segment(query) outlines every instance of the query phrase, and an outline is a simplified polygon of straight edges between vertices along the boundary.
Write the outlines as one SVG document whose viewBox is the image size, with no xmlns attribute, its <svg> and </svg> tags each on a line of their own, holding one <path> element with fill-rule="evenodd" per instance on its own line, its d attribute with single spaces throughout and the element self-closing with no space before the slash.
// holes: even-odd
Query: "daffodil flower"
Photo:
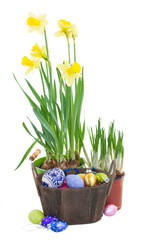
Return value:
<svg viewBox="0 0 160 240">
<path fill-rule="evenodd" d="M 41 59 L 42 58 L 46 60 L 48 60 L 48 58 L 46 52 L 46 48 L 44 45 L 41 49 L 37 43 L 32 47 L 31 54 L 31 56 L 37 58 Z"/>
<path fill-rule="evenodd" d="M 29 13 L 29 18 L 28 16 L 26 24 L 29 26 L 28 32 L 32 32 L 35 31 L 39 33 L 39 34 L 43 34 L 44 32 L 44 28 L 46 24 L 47 26 L 48 22 L 46 19 L 46 15 L 45 14 L 37 16 L 35 14 L 31 13 Z"/>
<path fill-rule="evenodd" d="M 22 60 L 21 64 L 26 67 L 28 67 L 27 72 L 26 70 L 26 75 L 30 73 L 30 72 L 34 70 L 34 68 L 39 68 L 40 66 L 40 59 L 34 59 L 32 60 L 30 59 L 26 56 L 25 55 L 22 59 Z"/>
<path fill-rule="evenodd" d="M 58 27 L 61 29 L 55 33 L 54 36 L 58 37 L 61 36 L 66 36 L 67 38 L 71 38 L 73 35 L 77 37 L 78 35 L 78 31 L 76 25 L 71 24 L 70 22 L 62 19 L 58 21 Z"/>
<path fill-rule="evenodd" d="M 76 62 L 73 63 L 73 65 L 70 65 L 68 61 L 65 60 L 63 64 L 59 64 L 58 63 L 57 68 L 62 71 L 62 78 L 67 80 L 68 86 L 72 86 L 73 83 L 75 78 L 81 77 L 81 73 L 80 75 L 81 70 L 81 66 Z"/>
</svg>

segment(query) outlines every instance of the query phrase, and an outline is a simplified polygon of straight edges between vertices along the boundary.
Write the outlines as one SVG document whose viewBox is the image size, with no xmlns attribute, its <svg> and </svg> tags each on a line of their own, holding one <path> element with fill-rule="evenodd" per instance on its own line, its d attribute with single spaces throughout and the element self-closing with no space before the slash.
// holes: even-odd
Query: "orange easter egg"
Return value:
<svg viewBox="0 0 160 240">
<path fill-rule="evenodd" d="M 84 179 L 86 186 L 91 187 L 96 185 L 96 178 L 95 174 L 91 173 L 87 173 L 84 178 Z"/>
<path fill-rule="evenodd" d="M 77 174 L 77 176 L 81 177 L 84 181 L 85 176 L 86 175 L 82 173 L 78 173 L 80 174 Z"/>
</svg>

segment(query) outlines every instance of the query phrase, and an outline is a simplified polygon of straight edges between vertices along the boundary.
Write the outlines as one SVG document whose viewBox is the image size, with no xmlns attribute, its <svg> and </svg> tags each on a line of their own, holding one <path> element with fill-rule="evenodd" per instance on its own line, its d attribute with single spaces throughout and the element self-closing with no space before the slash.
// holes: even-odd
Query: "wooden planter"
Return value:
<svg viewBox="0 0 160 240">
<path fill-rule="evenodd" d="M 43 210 L 45 216 L 49 215 L 56 216 L 61 220 L 65 221 L 69 224 L 83 224 L 96 222 L 100 220 L 103 214 L 103 210 L 105 205 L 106 199 L 110 192 L 111 187 L 115 176 L 116 167 L 114 162 L 113 162 L 107 174 L 110 180 L 109 182 L 94 187 L 74 188 L 63 189 L 46 187 L 42 185 L 42 177 L 44 173 L 37 174 L 37 172 L 34 163 L 32 163 L 32 170 L 39 197 L 40 197 L 41 202 Z M 78 173 L 82 173 L 86 171 L 86 168 L 80 168 Z M 73 170 L 66 173 L 67 175 L 75 173 L 75 171 Z M 102 172 L 106 173 L 106 172 L 96 168 L 96 172 Z"/>
</svg>

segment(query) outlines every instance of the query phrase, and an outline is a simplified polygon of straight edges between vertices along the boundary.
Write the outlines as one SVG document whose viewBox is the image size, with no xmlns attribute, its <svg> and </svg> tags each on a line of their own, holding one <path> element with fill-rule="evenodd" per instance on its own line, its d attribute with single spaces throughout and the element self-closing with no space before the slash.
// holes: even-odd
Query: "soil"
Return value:
<svg viewBox="0 0 160 240">
<path fill-rule="evenodd" d="M 121 172 L 117 170 L 116 171 L 115 179 L 118 179 L 125 175 L 125 173 L 123 172 Z"/>
<path fill-rule="evenodd" d="M 48 170 L 46 169 L 57 168 L 65 169 L 68 168 L 74 168 L 79 167 L 81 163 L 79 161 L 79 156 L 76 152 L 75 154 L 75 158 L 77 159 L 73 160 L 70 157 L 68 162 L 64 157 L 62 162 L 58 162 L 54 159 L 49 160 L 51 161 L 45 160 L 45 162 L 41 165 L 41 169 Z"/>
</svg>

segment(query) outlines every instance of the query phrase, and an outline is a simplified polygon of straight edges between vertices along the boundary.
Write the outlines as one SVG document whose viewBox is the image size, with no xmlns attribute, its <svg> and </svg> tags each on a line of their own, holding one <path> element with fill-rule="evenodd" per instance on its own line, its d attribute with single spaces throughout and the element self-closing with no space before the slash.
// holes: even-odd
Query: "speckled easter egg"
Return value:
<svg viewBox="0 0 160 240">
<path fill-rule="evenodd" d="M 42 184 L 47 187 L 58 188 L 62 186 L 65 176 L 65 175 L 62 169 L 58 168 L 55 168 L 51 169 L 45 172 L 42 178 Z"/>
<path fill-rule="evenodd" d="M 28 217 L 31 223 L 32 222 L 34 224 L 40 224 L 40 223 L 43 219 L 44 218 L 44 214 L 39 210 L 33 210 L 29 213 Z"/>
<path fill-rule="evenodd" d="M 86 185 L 86 186 L 91 187 L 95 186 L 96 184 L 96 180 L 97 182 L 95 174 L 91 173 L 87 173 L 85 176 L 84 180 Z"/>
<path fill-rule="evenodd" d="M 60 232 L 64 230 L 68 227 L 68 224 L 64 221 L 54 221 L 52 222 L 51 223 L 51 230 L 55 232 Z"/>
<path fill-rule="evenodd" d="M 108 176 L 104 173 L 97 173 L 96 175 L 95 173 L 96 178 L 99 183 L 105 183 L 103 182 L 108 183 L 109 181 L 109 180 Z"/>
<path fill-rule="evenodd" d="M 79 176 L 72 174 L 68 175 L 66 177 L 66 182 L 69 188 L 83 188 L 84 187 L 84 183 L 83 179 Z"/>
<path fill-rule="evenodd" d="M 118 207 L 112 204 L 108 204 L 104 209 L 103 214 L 104 212 L 104 215 L 108 216 L 112 216 L 116 214 L 118 208 L 116 208 Z"/>
<path fill-rule="evenodd" d="M 84 173 L 80 173 L 76 175 L 80 177 L 83 179 L 84 182 L 85 174 Z"/>
<path fill-rule="evenodd" d="M 58 218 L 55 216 L 47 216 L 45 217 L 44 217 L 41 223 L 42 226 L 47 227 L 47 225 L 51 223 L 53 221 L 58 221 Z"/>
</svg>

